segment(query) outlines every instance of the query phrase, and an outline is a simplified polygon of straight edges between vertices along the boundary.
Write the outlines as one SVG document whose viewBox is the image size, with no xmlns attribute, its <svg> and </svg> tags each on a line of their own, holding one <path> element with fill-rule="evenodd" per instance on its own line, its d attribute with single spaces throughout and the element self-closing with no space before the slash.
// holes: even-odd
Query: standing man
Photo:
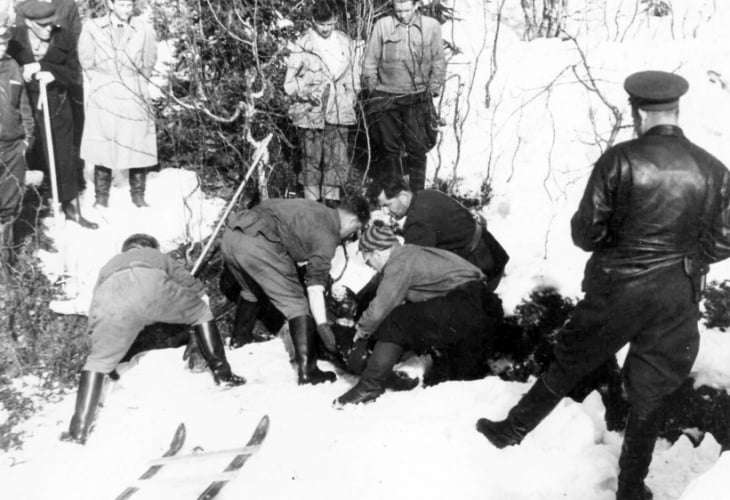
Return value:
<svg viewBox="0 0 730 500">
<path fill-rule="evenodd" d="M 432 127 L 434 111 L 432 99 L 439 94 L 445 79 L 446 66 L 440 24 L 435 19 L 421 15 L 417 10 L 419 1 L 414 0 L 392 0 L 393 14 L 380 19 L 376 22 L 365 50 L 362 71 L 363 87 L 369 91 L 369 109 L 382 150 L 379 155 L 382 160 L 375 177 L 407 176 L 412 191 L 417 191 L 424 188 L 426 175 L 426 154 L 435 144 L 435 132 Z"/>
<path fill-rule="evenodd" d="M 33 143 L 34 127 L 33 111 L 30 106 L 23 80 L 22 71 L 18 64 L 6 53 L 11 36 L 11 30 L 7 24 L 8 20 L 0 15 L 0 224 L 0 285 L 8 279 L 8 267 L 12 260 L 14 243 L 13 226 L 20 212 L 24 190 L 26 171 L 25 150 Z"/>
<path fill-rule="evenodd" d="M 448 379 L 472 379 L 483 375 L 479 365 L 486 360 L 487 337 L 484 328 L 486 318 L 482 307 L 483 275 L 478 268 L 453 253 L 446 250 L 407 244 L 401 245 L 392 230 L 377 220 L 363 232 L 359 242 L 359 247 L 367 264 L 383 274 L 374 297 L 357 323 L 355 340 L 363 339 L 375 334 L 377 341 L 357 384 L 333 402 L 336 407 L 373 401 L 383 393 L 396 365 L 405 351 L 410 350 L 422 354 L 434 347 L 444 352 L 444 357 L 450 360 Z"/>
<path fill-rule="evenodd" d="M 336 380 L 335 373 L 320 371 L 316 363 L 316 337 L 318 333 L 328 350 L 335 350 L 334 336 L 327 322 L 324 289 L 328 282 L 332 259 L 341 240 L 351 235 L 370 219 L 368 202 L 360 196 L 352 196 L 334 209 L 310 200 L 296 199 L 269 199 L 252 208 L 231 217 L 221 243 L 221 250 L 226 265 L 242 289 L 231 343 L 241 345 L 237 339 L 250 339 L 258 311 L 258 297 L 263 294 L 287 318 L 294 347 L 299 384 L 314 384 Z M 306 262 L 304 285 L 300 281 L 297 265 Z"/>
<path fill-rule="evenodd" d="M 401 176 L 373 182 L 369 187 L 370 199 L 376 199 L 379 207 L 387 207 L 391 215 L 398 220 L 405 218 L 402 231 L 405 243 L 439 248 L 451 251 L 480 268 L 487 278 L 487 287 L 489 292 L 493 292 L 497 287 L 502 277 L 509 257 L 505 250 L 487 229 L 485 220 L 482 216 L 474 214 L 455 199 L 440 191 L 431 189 L 413 192 Z"/>
<path fill-rule="evenodd" d="M 156 36 L 154 28 L 139 16 L 133 16 L 136 0 L 108 0 L 108 15 L 88 20 L 84 23 L 78 44 L 79 57 L 88 85 L 86 93 L 86 116 L 81 143 L 81 158 L 94 166 L 95 206 L 107 207 L 113 171 L 128 170 L 130 193 L 133 204 L 138 207 L 148 206 L 144 198 L 147 169 L 158 164 L 154 112 L 149 93 L 149 80 L 157 59 Z"/>
<path fill-rule="evenodd" d="M 312 9 L 312 26 L 296 42 L 288 59 L 284 88 L 293 101 L 289 110 L 289 116 L 299 131 L 300 141 L 303 148 L 303 167 L 302 171 L 305 199 L 322 200 L 329 205 L 336 205 L 340 198 L 340 189 L 347 182 L 350 165 L 348 150 L 349 126 L 356 124 L 355 107 L 356 97 L 360 89 L 359 78 L 355 77 L 354 47 L 349 37 L 341 31 L 335 29 L 336 17 L 327 0 L 319 0 Z"/>
<path fill-rule="evenodd" d="M 17 25 L 7 51 L 23 68 L 23 74 L 31 105 L 34 110 L 39 139 L 26 155 L 31 166 L 48 166 L 49 155 L 53 155 L 55 162 L 58 192 L 63 211 L 67 220 L 73 220 L 85 228 L 96 229 L 98 225 L 82 217 L 78 196 L 81 190 L 82 171 L 74 144 L 75 123 L 71 102 L 74 94 L 80 86 L 82 77 L 76 50 L 76 40 L 74 34 L 56 25 L 56 4 L 37 0 L 27 0 L 17 6 L 17 12 L 22 15 L 23 25 Z M 51 128 L 52 145 L 48 143 L 44 120 L 44 110 L 39 109 L 40 85 L 46 85 Z"/>
<path fill-rule="evenodd" d="M 630 75 L 623 84 L 630 101 L 638 138 L 613 146 L 601 156 L 595 166 L 576 214 L 572 217 L 572 236 L 576 245 L 592 253 L 585 270 L 583 285 L 585 296 L 559 335 L 553 363 L 503 421 L 479 420 L 476 429 L 498 448 L 517 444 L 544 419 L 575 384 L 616 353 L 626 342 L 631 346 L 622 369 L 630 406 L 619 466 L 617 500 L 647 499 L 652 497 L 645 483 L 657 434 L 657 414 L 664 397 L 679 387 L 689 374 L 698 351 L 698 305 L 709 264 L 730 257 L 730 173 L 720 161 L 685 138 L 678 124 L 679 99 L 688 89 L 688 82 L 680 76 L 660 71 L 646 71 Z"/>
<path fill-rule="evenodd" d="M 213 375 L 216 384 L 223 382 L 230 386 L 245 384 L 245 379 L 233 374 L 226 358 L 223 344 L 206 297 L 203 284 L 170 257 L 160 252 L 158 240 L 148 234 L 134 234 L 124 241 L 121 253 L 112 258 L 100 271 L 89 312 L 89 332 L 91 336 L 91 350 L 81 373 L 75 409 L 68 432 L 61 438 L 84 444 L 92 428 L 105 377 L 115 369 L 144 327 L 158 322 L 194 325 L 195 339 L 202 355 Z"/>
</svg>

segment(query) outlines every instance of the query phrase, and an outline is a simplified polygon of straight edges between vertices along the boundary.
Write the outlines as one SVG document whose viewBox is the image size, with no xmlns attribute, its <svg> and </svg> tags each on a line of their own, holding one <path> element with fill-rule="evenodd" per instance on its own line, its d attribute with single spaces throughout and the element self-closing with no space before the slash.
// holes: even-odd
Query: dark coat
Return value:
<svg viewBox="0 0 730 500">
<path fill-rule="evenodd" d="M 47 86 L 48 100 L 52 131 L 53 147 L 60 201 L 69 201 L 74 199 L 79 193 L 78 174 L 79 163 L 73 147 L 74 131 L 74 123 L 69 92 L 80 84 L 82 77 L 73 34 L 61 28 L 54 28 L 47 52 L 39 61 L 35 60 L 31 47 L 27 26 L 17 26 L 8 45 L 8 54 L 21 66 L 31 63 L 39 62 L 42 71 L 49 71 L 56 79 Z M 38 141 L 28 153 L 28 161 L 31 168 L 44 168 L 47 164 L 48 155 L 42 110 L 37 109 L 40 96 L 40 89 L 38 81 L 34 80 L 26 84 L 29 99 L 35 115 Z"/>
<path fill-rule="evenodd" d="M 456 200 L 438 190 L 424 190 L 415 192 L 406 214 L 406 221 L 403 228 L 405 242 L 422 246 L 430 246 L 451 251 L 464 258 L 478 267 L 488 278 L 490 290 L 494 290 L 500 280 L 509 257 L 505 250 L 487 229 L 482 219 L 478 219 L 465 207 Z M 477 224 L 483 224 L 480 239 L 474 240 Z"/>
<path fill-rule="evenodd" d="M 640 138 L 619 144 L 605 152 L 598 161 L 589 180 L 577 213 L 572 217 L 572 237 L 577 246 L 593 253 L 586 267 L 584 288 L 635 279 L 682 262 L 685 256 L 711 263 L 727 258 L 730 254 L 730 173 L 720 161 L 685 138 L 679 126 L 661 125 L 652 128 Z"/>
</svg>

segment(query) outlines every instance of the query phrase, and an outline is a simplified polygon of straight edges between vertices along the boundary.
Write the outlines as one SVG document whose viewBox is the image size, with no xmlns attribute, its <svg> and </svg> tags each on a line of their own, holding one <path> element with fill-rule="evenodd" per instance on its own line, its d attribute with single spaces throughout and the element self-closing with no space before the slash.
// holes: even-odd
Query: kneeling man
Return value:
<svg viewBox="0 0 730 500">
<path fill-rule="evenodd" d="M 62 439 L 84 444 L 90 432 L 101 393 L 105 376 L 114 370 L 144 327 L 158 322 L 194 325 L 197 343 L 217 383 L 223 382 L 234 387 L 245 383 L 245 379 L 232 373 L 225 355 L 224 347 L 205 296 L 204 285 L 170 257 L 159 250 L 159 242 L 148 234 L 134 234 L 124 241 L 121 253 L 115 256 L 101 269 L 94 291 L 89 313 L 89 330 L 91 337 L 91 351 L 81 373 L 75 409 L 68 432 Z"/>
<path fill-rule="evenodd" d="M 400 243 L 390 228 L 377 221 L 362 234 L 359 245 L 365 261 L 383 275 L 374 298 L 358 322 L 356 338 L 366 338 L 375 333 L 377 342 L 358 383 L 350 390 L 334 401 L 334 407 L 373 401 L 385 391 L 385 384 L 406 349 L 420 354 L 433 347 L 446 352 L 446 356 L 459 362 L 451 364 L 450 378 L 467 379 L 479 376 L 479 366 L 486 356 L 487 334 L 484 328 L 486 320 L 482 305 L 482 295 L 484 291 L 484 275 L 477 267 L 447 250 Z"/>
</svg>

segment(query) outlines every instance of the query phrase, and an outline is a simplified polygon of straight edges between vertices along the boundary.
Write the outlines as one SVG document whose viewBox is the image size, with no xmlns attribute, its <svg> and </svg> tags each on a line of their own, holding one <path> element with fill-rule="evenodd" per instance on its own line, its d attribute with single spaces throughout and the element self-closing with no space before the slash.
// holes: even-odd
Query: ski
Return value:
<svg viewBox="0 0 730 500">
<path fill-rule="evenodd" d="M 172 457 L 177 454 L 184 444 L 186 436 L 186 429 L 184 423 L 180 423 L 176 430 L 170 445 L 167 450 L 162 456 L 164 458 Z M 137 480 L 146 480 L 151 478 L 157 474 L 163 467 L 165 463 L 153 463 L 148 468 Z M 136 485 L 127 487 L 115 500 L 125 500 L 131 497 L 135 492 L 139 490 L 139 486 Z"/>
<path fill-rule="evenodd" d="M 245 447 L 237 452 L 235 456 L 224 470 L 221 477 L 214 479 L 204 491 L 198 496 L 198 500 L 212 500 L 228 482 L 233 479 L 238 472 L 245 464 L 250 457 L 257 451 L 267 435 L 269 428 L 269 419 L 267 415 L 264 415 L 259 422 L 251 437 Z"/>
</svg>

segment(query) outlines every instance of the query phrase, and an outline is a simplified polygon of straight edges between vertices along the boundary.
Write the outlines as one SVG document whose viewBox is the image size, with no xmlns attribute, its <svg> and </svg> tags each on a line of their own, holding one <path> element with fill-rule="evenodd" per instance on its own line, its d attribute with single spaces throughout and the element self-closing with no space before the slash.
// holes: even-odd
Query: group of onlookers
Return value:
<svg viewBox="0 0 730 500">
<path fill-rule="evenodd" d="M 83 187 L 84 162 L 94 167 L 95 206 L 102 210 L 108 206 L 112 176 L 115 171 L 128 170 L 132 202 L 139 207 L 147 206 L 144 200 L 146 169 L 158 164 L 154 116 L 149 101 L 149 81 L 156 59 L 156 37 L 152 26 L 134 13 L 135 0 L 109 0 L 107 14 L 81 22 L 75 0 L 26 0 L 15 5 L 15 13 L 0 13 L 0 84 L 5 90 L 0 98 L 1 125 L 0 138 L 0 250 L 13 245 L 12 227 L 19 213 L 28 168 L 50 174 L 53 163 L 59 202 L 65 218 L 92 230 L 99 226 L 82 215 L 79 194 Z"/>
<path fill-rule="evenodd" d="M 436 143 L 434 97 L 439 95 L 444 82 L 446 66 L 440 23 L 434 19 L 423 15 L 418 10 L 420 2 L 413 0 L 396 0 L 392 2 L 393 14 L 385 16 L 376 21 L 363 53 L 355 42 L 336 28 L 338 13 L 327 0 L 318 0 L 312 8 L 311 27 L 295 42 L 288 60 L 284 89 L 293 101 L 288 113 L 299 132 L 303 161 L 301 178 L 305 198 L 332 204 L 339 200 L 341 188 L 346 184 L 351 163 L 348 147 L 349 128 L 358 121 L 360 104 L 365 108 L 373 160 L 372 173 L 374 178 L 405 177 L 413 191 L 424 189 L 426 177 L 426 154 Z"/>
</svg>

